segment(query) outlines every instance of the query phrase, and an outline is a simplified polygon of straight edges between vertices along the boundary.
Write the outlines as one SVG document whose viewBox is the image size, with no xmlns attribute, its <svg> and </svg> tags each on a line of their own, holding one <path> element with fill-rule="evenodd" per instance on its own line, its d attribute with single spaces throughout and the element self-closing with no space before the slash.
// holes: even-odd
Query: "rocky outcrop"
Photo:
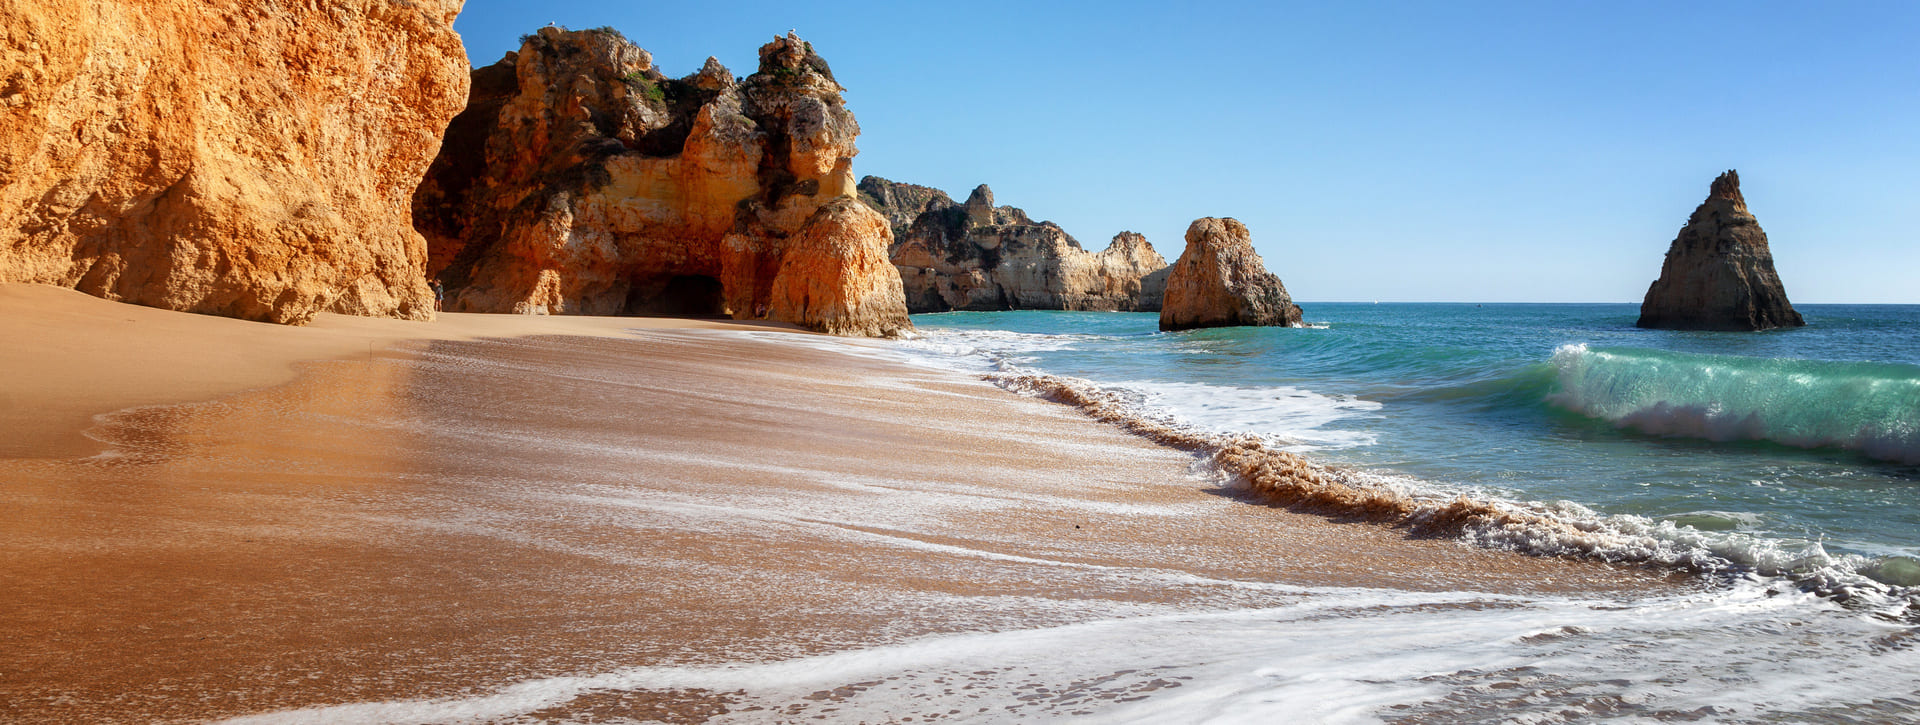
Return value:
<svg viewBox="0 0 1920 725">
<path fill-rule="evenodd" d="M 1789 302 L 1775 269 L 1767 238 L 1741 195 L 1737 173 L 1730 169 L 1713 181 L 1708 198 L 1696 209 L 1670 246 L 1659 278 L 1649 287 L 1637 326 L 1644 328 L 1696 330 L 1750 331 L 1804 325 L 1804 320 Z"/>
<path fill-rule="evenodd" d="M 956 203 L 940 190 L 868 176 L 860 181 L 861 198 L 883 214 L 893 226 L 895 239 L 890 256 L 904 284 L 909 311 L 1044 309 L 1053 310 L 1158 311 L 1164 275 L 1153 276 L 1167 265 L 1142 235 L 1126 231 L 1116 236 L 1107 250 L 1092 254 L 1053 222 L 1033 222 L 1022 209 L 995 205 L 990 187 L 979 185 L 964 203 Z"/>
<path fill-rule="evenodd" d="M 905 240 L 913 223 L 923 214 L 955 206 L 954 201 L 943 191 L 929 187 L 892 181 L 874 176 L 865 176 L 858 183 L 860 198 L 885 216 L 893 232 L 896 245 Z"/>
<path fill-rule="evenodd" d="M 466 97 L 469 65 L 452 23 L 461 0 L 258 2 L 234 0 L 0 0 L 0 198 L 0 281 L 64 285 L 99 297 L 170 309 L 299 325 L 321 310 L 423 319 L 432 317 L 432 295 L 422 275 L 427 249 L 411 225 L 408 201 L 439 145 L 442 133 Z"/>
<path fill-rule="evenodd" d="M 1112 238 L 1107 249 L 1095 255 L 1096 261 L 1104 271 L 1104 278 L 1114 286 L 1110 294 L 1117 297 L 1131 297 L 1137 301 L 1134 311 L 1160 311 L 1168 277 L 1172 268 L 1141 234 L 1123 230 Z"/>
<path fill-rule="evenodd" d="M 1185 235 L 1186 247 L 1167 277 L 1159 328 L 1169 331 L 1208 327 L 1243 326 L 1302 326 L 1302 310 L 1294 304 L 1279 278 L 1271 273 L 1253 247 L 1246 226 L 1232 218 L 1200 218 L 1191 224 Z"/>
<path fill-rule="evenodd" d="M 910 328 L 897 274 L 885 260 L 891 235 L 886 218 L 856 201 L 851 165 L 859 129 L 829 68 L 808 43 L 790 34 L 761 47 L 758 72 L 740 81 L 711 57 L 698 73 L 672 80 L 655 68 L 650 55 L 610 29 L 571 31 L 549 27 L 525 38 L 522 47 L 494 65 L 473 71 L 473 101 L 448 130 L 448 142 L 415 197 L 416 224 L 430 242 L 429 271 L 445 283 L 449 310 L 543 314 L 677 314 L 777 320 L 839 334 L 888 335 Z"/>
</svg>

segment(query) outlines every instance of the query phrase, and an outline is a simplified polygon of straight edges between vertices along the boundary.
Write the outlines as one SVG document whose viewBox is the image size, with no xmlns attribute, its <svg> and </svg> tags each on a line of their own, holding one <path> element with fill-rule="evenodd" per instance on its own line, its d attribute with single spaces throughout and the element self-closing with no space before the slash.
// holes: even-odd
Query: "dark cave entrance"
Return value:
<svg viewBox="0 0 1920 725">
<path fill-rule="evenodd" d="M 643 316 L 665 316 L 707 318 L 728 318 L 723 285 L 714 277 L 702 275 L 677 275 L 673 277 L 634 282 L 630 288 L 623 312 L 628 315 Z"/>
</svg>

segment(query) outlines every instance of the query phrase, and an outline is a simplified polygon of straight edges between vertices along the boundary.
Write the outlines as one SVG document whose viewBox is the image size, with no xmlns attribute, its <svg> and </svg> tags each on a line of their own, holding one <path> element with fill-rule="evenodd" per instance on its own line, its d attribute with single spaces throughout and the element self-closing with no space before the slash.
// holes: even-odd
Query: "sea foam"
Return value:
<svg viewBox="0 0 1920 725">
<path fill-rule="evenodd" d="M 1373 433 L 1329 427 L 1344 421 L 1377 417 L 1382 404 L 1349 396 L 1330 396 L 1291 386 L 1227 386 L 1198 383 L 1174 383 L 1154 381 L 1121 381 L 1108 386 L 1140 392 L 1145 408 L 1164 411 L 1168 416 L 1215 433 L 1256 433 L 1281 448 L 1298 452 L 1366 446 L 1378 441 Z"/>
<path fill-rule="evenodd" d="M 1102 383 L 1103 391 L 1126 398 L 1138 414 L 1175 427 L 1193 428 L 1215 434 L 1255 434 L 1281 450 L 1304 452 L 1362 447 L 1378 442 L 1375 433 L 1339 427 L 1341 423 L 1379 417 L 1380 403 L 1345 395 L 1327 395 L 1289 385 L 1241 386 L 1139 379 Z M 1068 351 L 1100 342 L 1101 336 L 1078 334 L 1044 334 L 994 330 L 932 330 L 896 346 L 910 362 L 962 372 L 1018 375 L 1032 372 L 1037 353 Z M 1188 343 L 1189 353 L 1206 354 L 1212 352 L 1203 343 Z"/>
<path fill-rule="evenodd" d="M 964 722 L 1055 721 L 1146 723 L 1376 722 L 1390 718 L 1413 722 L 1768 721 L 1897 721 L 1917 714 L 1909 693 L 1920 654 L 1902 630 L 1836 612 L 1828 602 L 1748 583 L 1720 592 L 1691 593 L 1623 606 L 1583 599 L 1506 597 L 1486 594 L 1347 589 L 1302 590 L 1302 598 L 1281 607 L 1132 617 L 1006 632 L 960 633 L 797 659 L 712 666 L 644 666 L 538 679 L 453 697 L 345 704 L 260 714 L 225 721 L 234 725 L 285 725 L 340 722 L 405 723 L 528 721 L 540 713 L 583 706 L 616 693 L 714 694 L 732 709 L 720 722 L 819 719 L 840 722 L 890 722 L 922 718 Z M 1793 641 L 1793 657 L 1758 657 L 1755 643 Z"/>
</svg>

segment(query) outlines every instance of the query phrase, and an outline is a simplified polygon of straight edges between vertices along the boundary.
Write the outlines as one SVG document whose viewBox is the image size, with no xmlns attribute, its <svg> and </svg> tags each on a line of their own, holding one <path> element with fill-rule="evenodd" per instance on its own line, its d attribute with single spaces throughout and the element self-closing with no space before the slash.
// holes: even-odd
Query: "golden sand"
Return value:
<svg viewBox="0 0 1920 725">
<path fill-rule="evenodd" d="M 322 313 L 307 327 L 294 327 L 182 313 L 102 300 L 70 289 L 33 284 L 0 284 L 0 368 L 10 379 L 0 390 L 0 456 L 60 457 L 85 453 L 94 448 L 79 434 L 95 415 L 131 406 L 206 400 L 226 393 L 284 383 L 295 377 L 294 363 L 308 360 L 373 358 L 400 341 L 533 335 L 616 336 L 631 328 L 709 328 L 798 329 L 775 323 L 646 318 L 496 315 L 445 313 L 432 323 Z"/>
</svg>

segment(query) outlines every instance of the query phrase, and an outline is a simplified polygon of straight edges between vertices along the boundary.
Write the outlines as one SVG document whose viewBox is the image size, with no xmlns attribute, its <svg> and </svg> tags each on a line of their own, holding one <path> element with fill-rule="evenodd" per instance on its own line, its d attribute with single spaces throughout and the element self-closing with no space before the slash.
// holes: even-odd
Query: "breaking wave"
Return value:
<svg viewBox="0 0 1920 725">
<path fill-rule="evenodd" d="M 1257 497 L 1298 510 L 1406 528 L 1417 535 L 1458 537 L 1470 543 L 1540 555 L 1581 557 L 1621 564 L 1641 564 L 1711 575 L 1782 577 L 1823 596 L 1877 610 L 1885 616 L 1911 620 L 1920 614 L 1920 562 L 1904 556 L 1873 557 L 1827 553 L 1819 542 L 1800 543 L 1753 536 L 1733 531 L 1713 531 L 1631 515 L 1605 515 L 1571 502 L 1515 502 L 1472 492 L 1453 491 L 1420 479 L 1324 465 L 1272 446 L 1256 434 L 1215 434 L 1141 410 L 1128 391 L 1116 391 L 1087 380 L 1014 368 L 985 375 L 990 381 L 1012 391 L 1075 406 L 1086 415 L 1160 444 L 1202 456 L 1229 479 L 1241 482 Z"/>
<path fill-rule="evenodd" d="M 1555 351 L 1551 363 L 1557 378 L 1548 400 L 1561 408 L 1622 427 L 1650 434 L 1720 441 L 1764 441 L 1801 448 L 1833 448 L 1854 451 L 1879 460 L 1920 465 L 1920 367 L 1898 364 L 1755 358 L 1636 349 L 1591 349 L 1584 345 L 1563 345 Z"/>
</svg>

